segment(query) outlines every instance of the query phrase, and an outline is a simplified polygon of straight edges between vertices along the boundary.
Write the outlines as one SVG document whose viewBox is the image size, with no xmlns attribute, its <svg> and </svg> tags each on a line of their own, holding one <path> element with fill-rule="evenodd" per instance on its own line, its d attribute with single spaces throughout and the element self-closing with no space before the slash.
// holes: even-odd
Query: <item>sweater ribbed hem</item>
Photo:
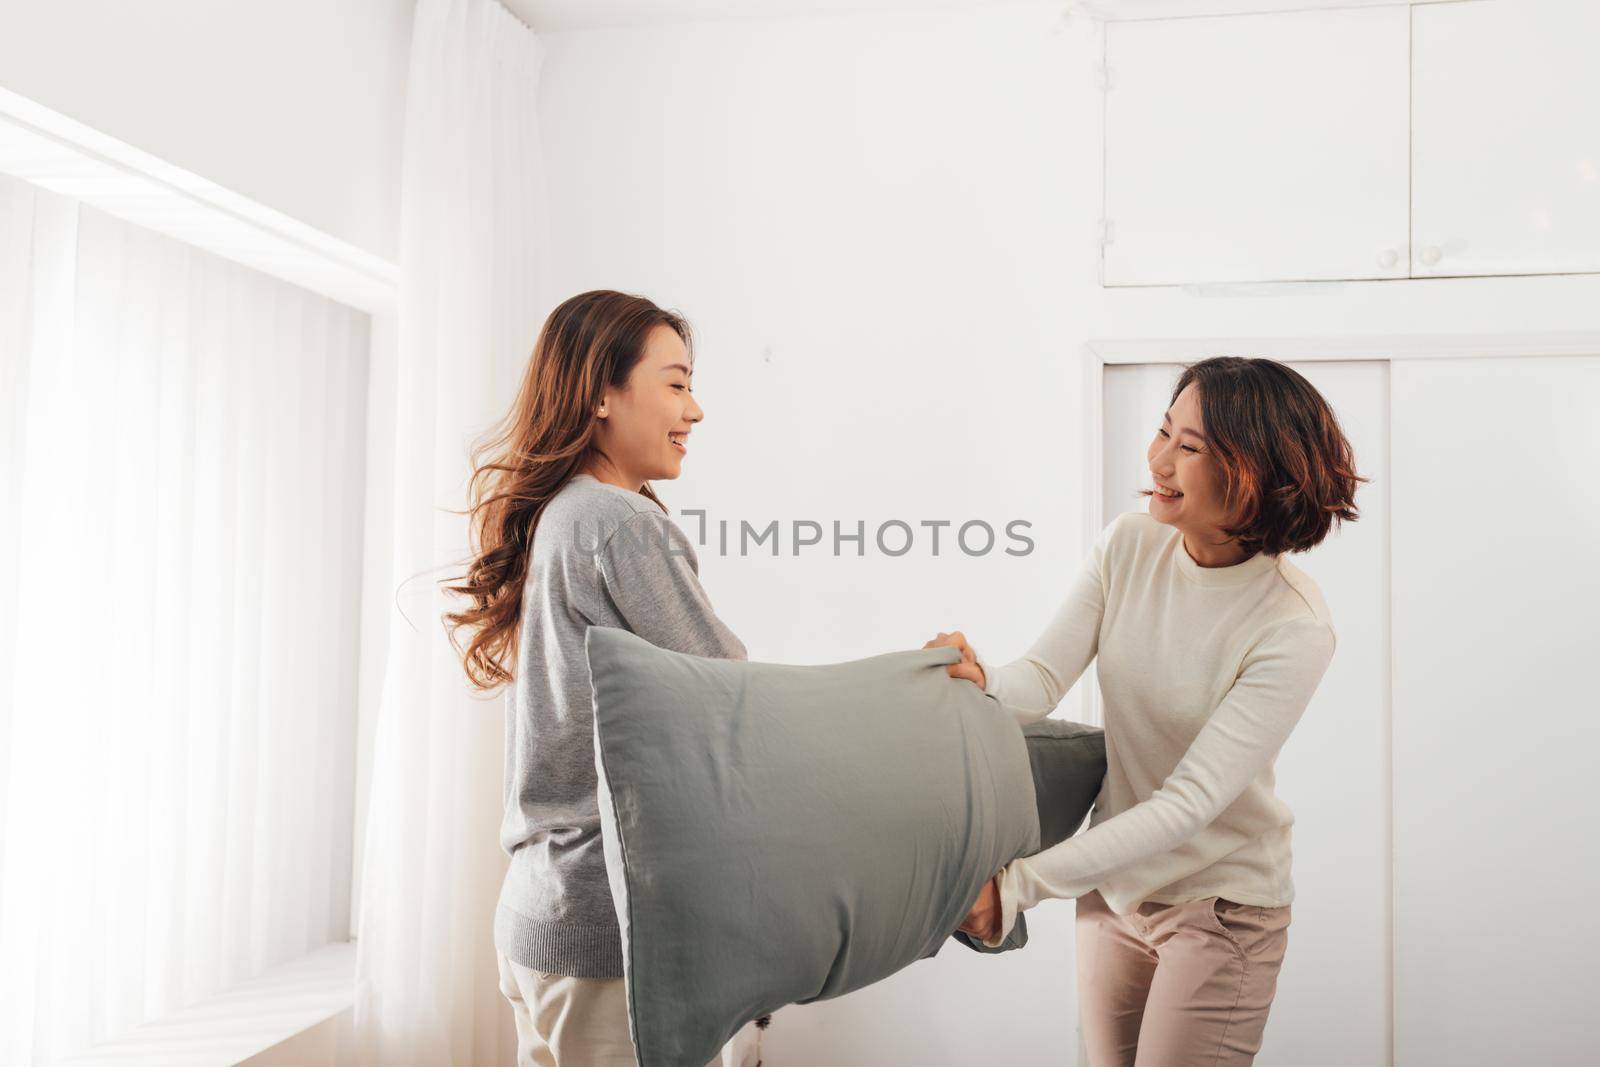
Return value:
<svg viewBox="0 0 1600 1067">
<path fill-rule="evenodd" d="M 541 972 L 581 978 L 622 978 L 624 974 L 620 929 L 616 925 L 596 926 L 567 922 L 537 922 L 502 904 L 497 904 L 494 922 L 494 939 L 496 948 L 514 962 Z"/>
</svg>

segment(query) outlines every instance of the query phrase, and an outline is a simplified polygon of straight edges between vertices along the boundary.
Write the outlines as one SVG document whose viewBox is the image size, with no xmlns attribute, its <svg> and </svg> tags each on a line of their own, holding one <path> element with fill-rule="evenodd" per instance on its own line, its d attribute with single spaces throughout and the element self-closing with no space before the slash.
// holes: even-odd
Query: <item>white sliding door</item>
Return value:
<svg viewBox="0 0 1600 1067">
<path fill-rule="evenodd" d="M 1594 488 L 1595 402 L 1600 396 L 1600 357 L 1412 361 L 1395 365 L 1392 381 L 1396 919 L 1396 1062 L 1450 1066 L 1600 1063 L 1600 1041 L 1589 1018 L 1594 997 L 1593 959 L 1600 923 L 1591 902 L 1600 894 L 1600 805 L 1594 800 L 1595 753 L 1600 750 L 1600 704 L 1592 671 L 1600 643 L 1600 499 Z"/>
<path fill-rule="evenodd" d="M 1297 893 L 1285 962 L 1257 1065 L 1261 1067 L 1340 1067 L 1389 1063 L 1389 621 L 1388 576 L 1389 502 L 1388 363 L 1372 361 L 1291 363 L 1329 399 L 1353 445 L 1360 473 L 1373 480 L 1357 493 L 1362 518 L 1291 561 L 1317 581 L 1327 600 L 1339 641 L 1335 658 L 1314 700 L 1276 762 L 1277 791 L 1295 813 L 1293 876 Z M 1144 508 L 1134 491 L 1150 484 L 1145 455 L 1181 368 L 1170 364 L 1106 366 L 1104 382 L 1104 514 L 1107 521 L 1118 512 Z"/>
</svg>

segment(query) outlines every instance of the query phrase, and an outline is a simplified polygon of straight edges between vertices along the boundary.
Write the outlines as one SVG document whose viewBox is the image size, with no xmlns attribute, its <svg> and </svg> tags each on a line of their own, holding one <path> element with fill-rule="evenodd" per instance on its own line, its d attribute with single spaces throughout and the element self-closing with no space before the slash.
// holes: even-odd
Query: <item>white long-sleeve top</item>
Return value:
<svg viewBox="0 0 1600 1067">
<path fill-rule="evenodd" d="M 1274 760 L 1310 701 L 1334 654 L 1336 636 L 1317 584 L 1282 556 L 1256 555 L 1232 567 L 1203 568 L 1188 555 L 1181 533 L 1140 511 L 1116 518 L 1100 536 L 1059 610 L 1025 656 L 992 670 L 979 656 L 989 692 L 1023 724 L 1049 715 L 1097 654 L 1108 769 L 1087 829 L 1049 849 L 1006 865 L 999 878 L 1003 921 L 995 946 L 1009 934 L 1018 913 L 1045 899 L 1076 898 L 1098 888 L 1114 912 L 1129 914 L 1145 901 L 1175 904 L 1215 896 L 1257 906 L 1282 906 L 1292 901 L 1290 809 L 1274 793 Z"/>
</svg>

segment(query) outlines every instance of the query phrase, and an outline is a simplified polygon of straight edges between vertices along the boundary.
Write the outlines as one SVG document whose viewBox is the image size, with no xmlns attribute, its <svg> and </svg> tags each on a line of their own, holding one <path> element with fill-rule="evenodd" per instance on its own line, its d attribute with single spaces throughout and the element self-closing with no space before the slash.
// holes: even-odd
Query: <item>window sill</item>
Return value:
<svg viewBox="0 0 1600 1067">
<path fill-rule="evenodd" d="M 52 1067 L 233 1067 L 244 1063 L 254 1067 L 315 1063 L 332 1065 L 344 1058 L 341 1046 L 348 1044 L 354 1004 L 355 941 L 331 944 L 281 965 L 224 993 L 189 1006 L 159 1022 L 144 1024 L 122 1037 L 96 1045 L 88 1051 L 54 1061 Z"/>
</svg>

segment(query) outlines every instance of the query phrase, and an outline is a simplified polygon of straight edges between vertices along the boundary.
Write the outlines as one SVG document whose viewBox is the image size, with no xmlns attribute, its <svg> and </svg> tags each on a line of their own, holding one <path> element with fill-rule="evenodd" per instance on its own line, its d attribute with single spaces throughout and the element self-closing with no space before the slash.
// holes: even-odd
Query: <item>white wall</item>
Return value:
<svg viewBox="0 0 1600 1067">
<path fill-rule="evenodd" d="M 399 149 L 413 0 L 276 0 L 272 3 L 200 0 L 0 0 L 0 85 L 364 249 L 392 259 L 397 251 Z"/>
<path fill-rule="evenodd" d="M 1086 25 L 1057 31 L 1058 9 L 1032 6 L 990 14 L 946 13 L 725 22 L 551 35 L 541 104 L 551 176 L 559 294 L 602 285 L 638 291 L 685 311 L 700 332 L 695 390 L 706 411 L 681 482 L 660 487 L 673 509 L 704 507 L 711 522 L 810 519 L 830 523 L 939 520 L 1031 520 L 1038 549 L 1029 557 L 964 557 L 944 534 L 938 559 L 922 544 L 905 557 L 827 555 L 719 557 L 714 533 L 700 560 L 714 602 L 759 659 L 822 663 L 922 644 L 938 630 L 962 626 L 997 654 L 1018 649 L 1053 610 L 1052 595 L 1079 552 L 1078 349 L 1085 335 L 1081 309 L 1094 279 L 1098 97 L 1088 90 L 1093 34 Z M 1025 953 L 981 958 L 956 944 L 879 985 L 840 1001 L 783 1010 L 764 1042 L 772 1063 L 1042 1063 L 1072 1052 L 1070 905 L 1029 916 L 1035 940 Z"/>
<path fill-rule="evenodd" d="M 1108 290 L 1098 288 L 1102 102 L 1091 70 L 1100 57 L 1099 27 L 1080 19 L 1063 22 L 1059 3 L 994 9 L 705 22 L 551 33 L 541 108 L 551 173 L 559 296 L 601 285 L 639 291 L 686 312 L 701 333 L 696 391 L 708 412 L 681 482 L 661 487 L 673 509 L 701 507 L 735 527 L 731 556 L 702 546 L 701 567 L 715 602 L 758 658 L 817 663 L 919 645 L 937 629 L 960 626 L 991 656 L 1014 656 L 1035 636 L 1082 551 L 1083 341 L 1093 337 L 1270 336 L 1594 329 L 1600 321 L 1600 276 Z M 1070 904 L 1058 903 L 1029 914 L 1036 939 L 1022 954 L 982 959 L 955 945 L 875 987 L 835 1002 L 783 1010 L 766 1039 L 774 1063 L 1063 1064 L 1075 1046 Z M 858 558 L 738 556 L 737 522 L 777 519 L 888 520 L 1029 518 L 1039 548 L 1028 557 L 929 555 L 925 543 L 903 558 Z M 1302 900 L 1296 908 L 1339 908 L 1338 900 Z M 1292 957 L 1281 982 L 1295 982 Z"/>
</svg>

